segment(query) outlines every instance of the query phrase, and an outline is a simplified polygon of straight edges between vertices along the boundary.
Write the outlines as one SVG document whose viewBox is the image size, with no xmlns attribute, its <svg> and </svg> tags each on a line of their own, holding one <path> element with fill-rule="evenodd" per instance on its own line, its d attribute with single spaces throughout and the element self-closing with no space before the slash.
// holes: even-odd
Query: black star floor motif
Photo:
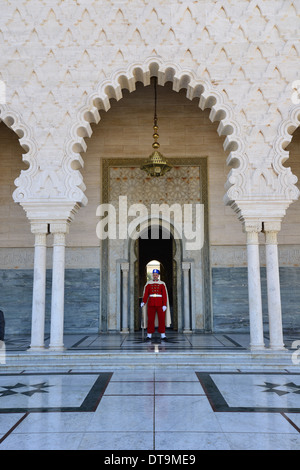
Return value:
<svg viewBox="0 0 300 470">
<path fill-rule="evenodd" d="M 43 389 L 51 387 L 51 385 L 48 385 L 47 382 L 43 382 L 36 384 L 32 385 L 28 385 L 20 383 L 10 386 L 1 386 L 0 389 L 0 398 L 2 397 L 11 395 L 20 394 L 24 395 L 31 396 L 37 393 L 48 393 L 48 391 Z M 24 389 L 25 387 L 25 390 L 21 391 L 20 388 Z M 1 389 L 5 389 L 2 392 Z"/>
<path fill-rule="evenodd" d="M 271 373 L 265 372 L 258 373 L 222 372 L 209 373 L 203 372 L 195 372 L 208 398 L 212 408 L 216 412 L 261 412 L 300 413 L 300 407 L 299 395 L 300 391 L 299 378 L 300 374 Z M 243 393 L 239 392 L 243 389 Z"/>
<path fill-rule="evenodd" d="M 76 373 L 69 372 L 67 373 L 50 373 L 28 374 L 19 375 L 19 381 L 13 375 L 0 374 L 0 413 L 25 413 L 50 411 L 61 412 L 81 412 L 94 411 L 97 407 L 108 384 L 113 372 L 89 373 L 80 372 Z M 68 392 L 72 389 L 72 393 Z"/>
<path fill-rule="evenodd" d="M 263 392 L 271 393 L 275 393 L 279 396 L 285 395 L 290 393 L 294 393 L 299 394 L 300 392 L 300 385 L 296 385 L 295 383 L 291 382 L 284 384 L 276 384 L 268 382 L 264 382 L 264 385 L 259 385 L 257 386 L 266 388 Z"/>
</svg>

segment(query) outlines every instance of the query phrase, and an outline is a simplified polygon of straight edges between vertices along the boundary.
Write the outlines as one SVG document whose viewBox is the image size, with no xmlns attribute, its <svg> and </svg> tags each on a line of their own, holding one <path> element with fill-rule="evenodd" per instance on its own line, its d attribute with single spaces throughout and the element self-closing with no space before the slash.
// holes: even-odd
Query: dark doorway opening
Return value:
<svg viewBox="0 0 300 470">
<path fill-rule="evenodd" d="M 144 287 L 147 281 L 147 265 L 150 261 L 157 260 L 160 264 L 160 270 L 161 272 L 160 279 L 165 282 L 168 292 L 172 322 L 170 328 L 177 330 L 177 304 L 176 306 L 177 296 L 173 294 L 177 291 L 173 288 L 176 284 L 176 263 L 174 260 L 174 254 L 175 246 L 173 237 L 169 232 L 158 227 L 154 232 L 153 227 L 149 227 L 148 231 L 141 236 L 137 241 L 138 269 L 138 283 L 137 288 L 138 290 L 139 304 L 142 298 Z M 135 330 L 139 330 L 139 319 L 135 318 Z"/>
</svg>

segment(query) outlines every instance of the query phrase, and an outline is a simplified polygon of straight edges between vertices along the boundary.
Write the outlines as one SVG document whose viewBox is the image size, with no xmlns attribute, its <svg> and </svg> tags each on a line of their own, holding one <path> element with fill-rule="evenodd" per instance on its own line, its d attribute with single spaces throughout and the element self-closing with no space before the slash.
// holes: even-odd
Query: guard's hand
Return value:
<svg viewBox="0 0 300 470">
<path fill-rule="evenodd" d="M 165 306 L 162 307 L 163 311 L 166 311 L 167 307 Z"/>
<path fill-rule="evenodd" d="M 143 307 L 145 304 L 143 301 L 140 305 L 140 307 Z"/>
</svg>

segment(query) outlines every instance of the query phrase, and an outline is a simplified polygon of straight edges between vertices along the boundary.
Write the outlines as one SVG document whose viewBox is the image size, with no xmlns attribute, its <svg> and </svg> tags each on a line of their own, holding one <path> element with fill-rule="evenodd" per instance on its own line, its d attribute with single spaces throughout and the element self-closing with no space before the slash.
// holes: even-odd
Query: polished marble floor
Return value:
<svg viewBox="0 0 300 470">
<path fill-rule="evenodd" d="M 250 340 L 248 334 L 239 333 L 201 334 L 188 334 L 178 333 L 172 330 L 167 331 L 168 343 L 161 341 L 160 336 L 156 331 L 154 334 L 151 343 L 145 342 L 145 331 L 126 334 L 68 334 L 64 336 L 64 345 L 66 350 L 73 351 L 134 351 L 153 351 L 158 348 L 161 351 L 192 351 L 211 350 L 216 351 L 220 350 L 229 351 L 246 351 L 249 347 Z M 30 335 L 12 335 L 5 338 L 6 351 L 24 351 L 28 349 L 30 345 Z M 286 348 L 290 348 L 294 341 L 299 341 L 300 335 L 300 333 L 284 334 L 284 341 Z M 45 336 L 45 348 L 49 345 L 50 338 Z M 264 338 L 266 348 L 270 340 L 266 334 Z"/>
<path fill-rule="evenodd" d="M 162 450 L 175 451 L 211 449 L 215 450 L 262 449 L 295 450 L 300 449 L 300 374 L 270 373 L 203 373 L 191 370 L 179 371 L 175 369 L 166 371 L 145 370 L 86 373 L 67 372 L 46 374 L 0 374 L 0 450 L 58 449 L 71 450 L 139 450 L 154 451 Z"/>
<path fill-rule="evenodd" d="M 211 450 L 300 450 L 300 372 L 287 370 L 266 372 L 258 371 L 253 372 L 234 369 L 230 371 L 202 371 L 196 368 L 179 369 L 175 367 L 170 369 L 156 368 L 85 371 L 67 368 L 58 372 L 36 371 L 0 371 L 0 450 L 59 449 L 67 450 L 138 451 L 156 452 Z M 68 349 L 80 348 L 95 349 L 105 346 L 110 349 L 125 347 L 129 350 L 141 350 L 145 348 L 165 347 L 158 341 L 147 346 L 138 336 L 122 338 L 91 335 L 81 336 L 66 337 L 65 344 Z M 236 335 L 215 335 L 188 337 L 171 335 L 166 348 L 187 348 L 186 340 L 191 344 L 190 348 L 216 348 L 243 350 L 247 347 L 247 338 Z M 25 349 L 27 344 L 25 338 L 8 338 L 7 350 Z"/>
</svg>

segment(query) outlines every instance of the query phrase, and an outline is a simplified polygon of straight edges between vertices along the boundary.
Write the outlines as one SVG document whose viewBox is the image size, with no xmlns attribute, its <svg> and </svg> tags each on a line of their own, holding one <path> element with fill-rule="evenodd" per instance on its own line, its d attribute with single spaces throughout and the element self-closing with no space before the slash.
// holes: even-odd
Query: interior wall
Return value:
<svg viewBox="0 0 300 470">
<path fill-rule="evenodd" d="M 13 201 L 12 194 L 16 188 L 14 184 L 15 179 L 19 176 L 21 169 L 25 170 L 26 166 L 22 161 L 22 154 L 24 151 L 21 147 L 17 135 L 2 122 L 0 122 L 0 248 L 33 246 L 34 238 L 30 231 L 30 226 L 23 208 Z"/>
<path fill-rule="evenodd" d="M 167 157 L 208 156 L 208 175 L 210 243 L 212 247 L 220 245 L 224 246 L 245 245 L 245 239 L 240 223 L 230 207 L 225 207 L 223 201 L 224 187 L 229 169 L 226 164 L 226 155 L 222 146 L 223 138 L 217 135 L 217 123 L 211 123 L 208 116 L 209 110 L 201 111 L 198 106 L 198 99 L 191 101 L 185 98 L 185 89 L 178 93 L 171 90 L 171 84 L 167 83 L 164 87 L 158 87 L 158 118 L 161 152 Z M 85 167 L 81 170 L 87 189 L 88 205 L 80 209 L 71 225 L 67 243 L 68 247 L 91 247 L 100 245 L 96 233 L 96 209 L 101 200 L 101 158 L 117 158 L 148 157 L 152 149 L 153 88 L 137 83 L 137 91 L 130 93 L 123 89 L 124 98 L 117 102 L 111 99 L 111 109 L 107 112 L 102 111 L 100 124 L 93 126 L 93 136 L 87 140 L 88 150 L 83 156 Z M 26 166 L 22 161 L 23 150 L 20 146 L 17 135 L 1 121 L 0 126 L 0 248 L 33 248 L 34 238 L 30 231 L 30 225 L 21 206 L 13 202 L 12 195 L 15 188 L 14 181 Z M 300 199 L 288 208 L 278 239 L 280 245 L 300 245 Z M 293 138 L 287 149 L 291 153 L 289 158 L 284 165 L 289 166 L 300 181 L 300 128 L 293 133 Z M 50 236 L 47 244 L 51 246 Z"/>
<path fill-rule="evenodd" d="M 163 87 L 158 87 L 157 113 L 158 117 L 160 151 L 167 158 L 208 156 L 209 190 L 209 213 L 210 241 L 212 245 L 221 245 L 244 244 L 245 238 L 240 224 L 231 208 L 225 207 L 223 201 L 225 191 L 224 186 L 229 169 L 226 165 L 226 155 L 223 149 L 223 137 L 219 137 L 217 133 L 218 123 L 212 123 L 209 119 L 209 110 L 201 111 L 198 99 L 191 101 L 186 98 L 184 89 L 178 93 L 172 90 L 170 82 Z M 72 225 L 68 241 L 69 246 L 79 246 L 83 244 L 91 246 L 97 246 L 98 242 L 95 231 L 97 221 L 96 212 L 97 206 L 101 200 L 100 176 L 101 168 L 101 158 L 147 158 L 152 152 L 153 132 L 154 92 L 152 86 L 145 87 L 137 82 L 137 91 L 130 93 L 123 89 L 124 97 L 118 102 L 111 100 L 111 109 L 107 112 L 101 112 L 101 122 L 97 125 L 93 125 L 93 136 L 87 141 L 88 151 L 83 155 L 85 166 L 82 172 L 87 189 L 86 194 L 89 200 L 88 206 L 81 209 Z"/>
<path fill-rule="evenodd" d="M 300 245 L 300 199 L 299 199 L 292 204 L 291 204 L 287 211 L 286 215 L 283 221 L 281 230 L 278 237 L 279 244 L 288 245 L 286 244 L 295 245 Z M 292 140 L 285 150 L 289 151 L 289 158 L 284 164 L 285 167 L 290 167 L 293 173 L 298 179 L 297 185 L 300 189 L 300 127 L 293 133 Z"/>
</svg>

